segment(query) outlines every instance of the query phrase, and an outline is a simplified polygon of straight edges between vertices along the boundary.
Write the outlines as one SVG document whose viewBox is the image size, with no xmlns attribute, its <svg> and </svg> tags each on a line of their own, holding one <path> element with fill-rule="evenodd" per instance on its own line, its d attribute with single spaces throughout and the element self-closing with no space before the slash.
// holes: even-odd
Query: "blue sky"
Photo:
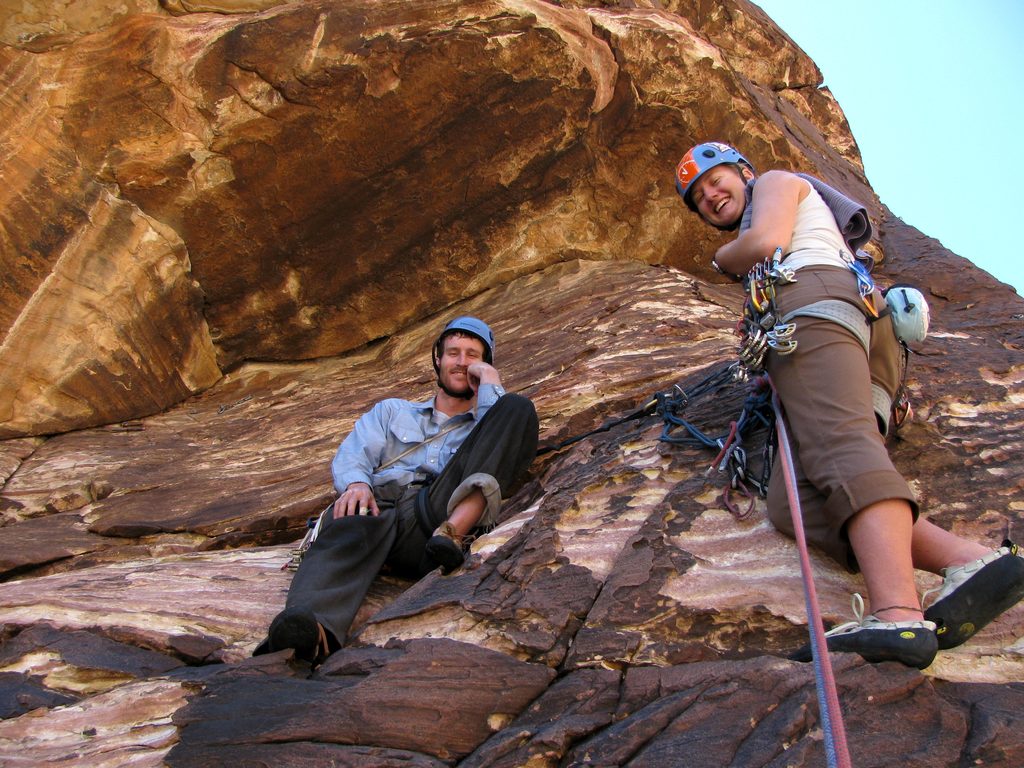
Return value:
<svg viewBox="0 0 1024 768">
<path fill-rule="evenodd" d="M 1013 0 L 864 0 L 853 3 L 832 3 L 819 0 L 754 0 L 817 64 L 847 118 L 864 160 L 866 175 L 879 198 L 897 216 L 1024 294 L 1024 223 L 1019 156 L 1024 115 L 1024 2 Z"/>
</svg>

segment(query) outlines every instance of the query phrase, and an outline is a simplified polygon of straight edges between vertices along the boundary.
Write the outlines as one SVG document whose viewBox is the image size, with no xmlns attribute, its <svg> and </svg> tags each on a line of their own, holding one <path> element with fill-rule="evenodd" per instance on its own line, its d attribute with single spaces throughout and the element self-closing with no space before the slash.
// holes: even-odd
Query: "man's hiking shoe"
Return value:
<svg viewBox="0 0 1024 768">
<path fill-rule="evenodd" d="M 269 629 L 267 641 L 255 653 L 269 653 L 284 650 L 289 648 L 294 649 L 296 657 L 315 664 L 321 662 L 329 653 L 326 632 L 309 609 L 301 607 L 290 607 L 279 613 L 272 622 Z"/>
<path fill-rule="evenodd" d="M 925 618 L 936 623 L 939 649 L 958 647 L 985 626 L 1024 597 L 1024 557 L 1020 556 L 1017 546 L 1006 539 L 1000 548 L 966 565 L 942 570 L 944 579 L 941 586 L 926 593 L 925 599 L 933 592 L 938 592 L 938 596 L 925 610 Z"/>
<path fill-rule="evenodd" d="M 931 664 L 938 650 L 934 623 L 926 620 L 888 622 L 878 619 L 872 615 L 863 616 L 863 600 L 859 594 L 854 594 L 853 607 L 858 620 L 840 625 L 824 634 L 829 652 L 845 652 L 856 653 L 869 662 L 896 661 L 922 670 Z M 790 660 L 805 662 L 813 659 L 811 645 L 807 644 L 791 655 Z"/>
<path fill-rule="evenodd" d="M 462 539 L 450 522 L 445 521 L 435 530 L 432 536 L 425 545 L 427 555 L 442 568 L 442 572 L 447 574 L 461 566 L 465 560 Z"/>
</svg>

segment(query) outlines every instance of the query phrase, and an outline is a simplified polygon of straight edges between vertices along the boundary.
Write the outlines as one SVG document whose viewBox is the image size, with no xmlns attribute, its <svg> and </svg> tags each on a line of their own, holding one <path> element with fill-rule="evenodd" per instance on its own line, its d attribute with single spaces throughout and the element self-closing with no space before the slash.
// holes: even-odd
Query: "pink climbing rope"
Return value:
<svg viewBox="0 0 1024 768">
<path fill-rule="evenodd" d="M 833 672 L 824 635 L 824 629 L 817 598 L 803 523 L 793 459 L 783 416 L 782 406 L 775 388 L 769 377 L 765 374 L 772 391 L 772 405 L 775 412 L 779 454 L 783 469 L 795 536 L 798 545 L 810 634 L 818 700 L 825 737 L 826 754 L 830 768 L 851 768 L 845 729 Z"/>
</svg>

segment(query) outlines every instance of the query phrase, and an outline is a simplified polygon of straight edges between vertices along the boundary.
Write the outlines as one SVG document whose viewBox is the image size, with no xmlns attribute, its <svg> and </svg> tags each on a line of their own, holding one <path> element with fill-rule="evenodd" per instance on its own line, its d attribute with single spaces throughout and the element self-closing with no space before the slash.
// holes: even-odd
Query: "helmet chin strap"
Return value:
<svg viewBox="0 0 1024 768">
<path fill-rule="evenodd" d="M 741 216 L 736 222 L 730 225 L 721 225 L 715 224 L 705 219 L 705 222 L 709 224 L 713 227 L 721 231 L 731 232 L 739 229 Z"/>
<path fill-rule="evenodd" d="M 451 397 L 459 399 L 470 400 L 475 396 L 475 392 L 469 387 L 462 391 L 456 391 L 451 389 L 441 381 L 440 376 L 438 376 L 437 383 L 438 387 L 442 389 L 445 393 Z"/>
</svg>

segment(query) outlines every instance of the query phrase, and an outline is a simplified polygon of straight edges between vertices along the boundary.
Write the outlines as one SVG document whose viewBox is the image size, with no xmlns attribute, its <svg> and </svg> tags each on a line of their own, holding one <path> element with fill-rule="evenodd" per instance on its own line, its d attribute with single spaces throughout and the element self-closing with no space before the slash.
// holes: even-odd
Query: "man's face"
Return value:
<svg viewBox="0 0 1024 768">
<path fill-rule="evenodd" d="M 448 335 L 443 341 L 441 353 L 438 363 L 439 370 L 438 379 L 443 389 L 454 396 L 465 396 L 474 392 L 467 369 L 472 363 L 484 360 L 484 345 L 478 338 L 456 332 Z"/>
<path fill-rule="evenodd" d="M 720 227 L 729 227 L 737 223 L 742 216 L 746 204 L 745 197 L 745 190 L 747 179 L 735 166 L 722 164 L 705 172 L 695 183 L 690 197 L 700 215 L 710 224 Z"/>
</svg>

